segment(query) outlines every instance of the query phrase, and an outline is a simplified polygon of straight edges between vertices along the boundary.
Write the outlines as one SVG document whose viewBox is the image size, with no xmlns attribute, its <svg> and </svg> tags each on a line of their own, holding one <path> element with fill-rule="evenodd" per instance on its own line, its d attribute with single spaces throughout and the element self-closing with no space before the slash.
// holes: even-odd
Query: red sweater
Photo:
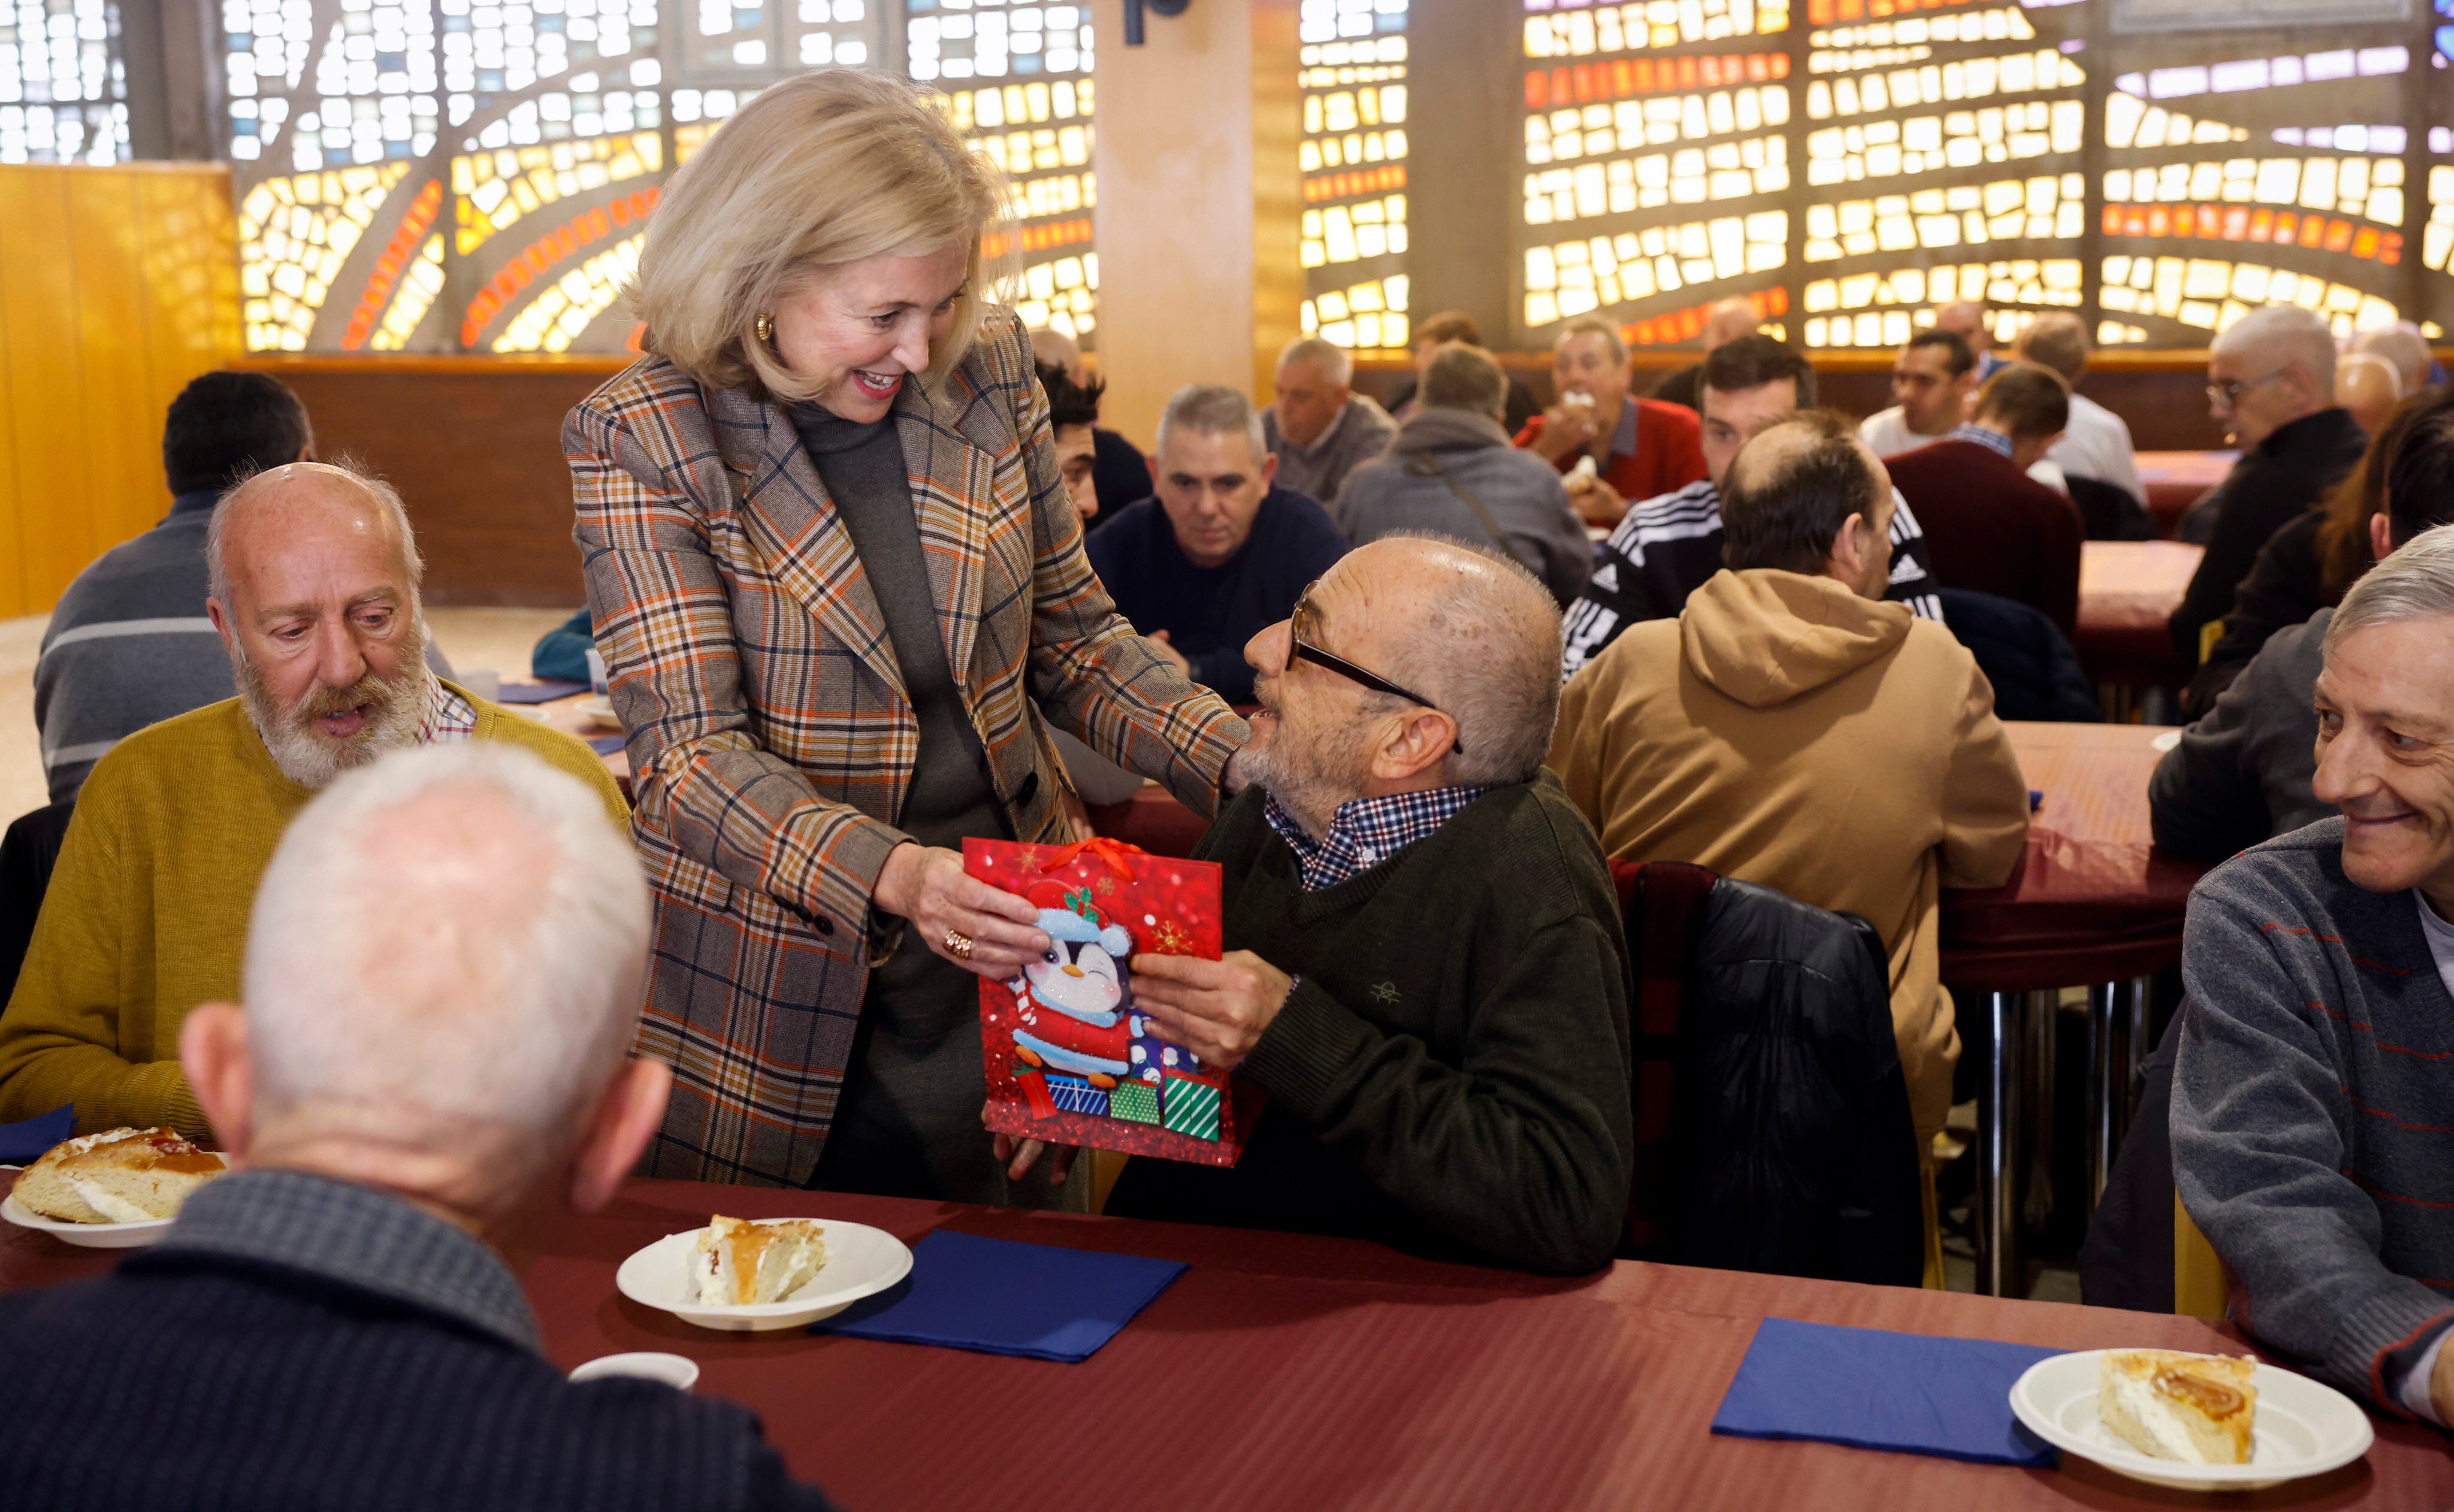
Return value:
<svg viewBox="0 0 2454 1512">
<path fill-rule="evenodd" d="M 1700 422 L 1697 413 L 1685 407 L 1630 396 L 1627 402 L 1635 413 L 1633 450 L 1621 451 L 1615 443 L 1607 463 L 1599 469 L 1599 476 L 1630 505 L 1682 488 L 1706 476 L 1707 471 L 1700 444 Z M 1529 448 L 1544 429 L 1545 416 L 1537 414 L 1514 439 L 1519 448 Z M 1555 465 L 1562 474 L 1573 470 L 1581 452 L 1570 452 Z"/>
<path fill-rule="evenodd" d="M 1986 593 L 2025 603 L 2044 613 L 2069 637 L 2075 631 L 2083 527 L 2077 507 L 2065 496 L 2027 476 L 2008 458 L 1979 442 L 1945 439 L 1884 460 L 1894 485 L 1908 503 L 1925 535 L 1933 576 L 1942 587 Z"/>
</svg>

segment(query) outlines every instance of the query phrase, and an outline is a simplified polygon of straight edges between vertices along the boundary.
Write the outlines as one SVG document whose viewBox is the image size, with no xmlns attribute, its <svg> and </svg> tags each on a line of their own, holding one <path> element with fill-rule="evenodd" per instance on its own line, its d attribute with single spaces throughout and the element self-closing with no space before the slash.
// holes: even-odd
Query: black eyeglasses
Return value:
<svg viewBox="0 0 2454 1512">
<path fill-rule="evenodd" d="M 2253 378 L 2223 380 L 2208 384 L 2204 392 L 2211 405 L 2227 410 L 2236 409 L 2243 394 L 2282 375 L 2288 370 L 2286 366 Z"/>
<path fill-rule="evenodd" d="M 1309 586 L 1298 599 L 1290 617 L 1290 645 L 1284 671 L 1292 671 L 1297 660 L 1306 660 L 1330 670 L 1359 685 L 1438 712 L 1446 713 L 1429 699 L 1324 650 L 1306 639 L 1314 615 L 1309 597 L 1312 590 Z M 1463 755 L 1461 738 L 1454 738 L 1453 753 Z"/>
</svg>

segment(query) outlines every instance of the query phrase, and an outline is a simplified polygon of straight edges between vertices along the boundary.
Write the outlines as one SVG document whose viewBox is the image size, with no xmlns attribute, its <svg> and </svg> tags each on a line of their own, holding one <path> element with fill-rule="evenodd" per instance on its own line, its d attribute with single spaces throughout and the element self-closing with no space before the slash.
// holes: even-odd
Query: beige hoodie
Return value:
<svg viewBox="0 0 2454 1512">
<path fill-rule="evenodd" d="M 1991 686 L 1949 631 L 1897 603 L 1864 599 L 1832 578 L 1756 570 L 1720 573 L 1692 595 L 1680 618 L 1633 625 L 1567 684 L 1550 762 L 1615 860 L 1690 862 L 1774 888 L 1805 902 L 1867 917 L 1888 944 L 1894 1022 L 1920 1136 L 1942 1127 L 1958 1049 L 1950 996 L 1939 984 L 1939 891 L 1941 886 L 1995 886 L 2006 880 L 2022 853 L 2027 819 L 2026 787 L 1993 707 Z"/>
</svg>

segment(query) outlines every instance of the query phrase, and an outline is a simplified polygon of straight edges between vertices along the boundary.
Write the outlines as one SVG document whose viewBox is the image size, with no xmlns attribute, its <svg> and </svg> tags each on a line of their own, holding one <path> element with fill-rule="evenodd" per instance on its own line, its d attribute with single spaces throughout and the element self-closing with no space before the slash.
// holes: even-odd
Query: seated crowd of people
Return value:
<svg viewBox="0 0 2454 1512">
<path fill-rule="evenodd" d="M 318 459 L 305 409 L 271 376 L 209 373 L 170 407 L 163 523 L 96 561 L 60 601 L 34 679 L 56 862 L 0 978 L 0 1123 L 73 1106 L 76 1130 L 159 1126 L 220 1144 L 245 1168 L 194 1200 L 166 1243 L 91 1290 L 0 1298 L 0 1442 L 125 1443 L 81 1422 L 147 1389 L 195 1394 L 171 1452 L 211 1479 L 242 1404 L 275 1388 L 335 1414 L 414 1423 L 379 1473 L 404 1506 L 436 1485 L 413 1447 L 524 1414 L 545 1475 L 611 1451 L 651 1488 L 720 1474 L 744 1506 L 816 1505 L 734 1408 L 561 1383 L 537 1356 L 535 1320 L 496 1258 L 535 1206 L 600 1207 L 631 1169 L 927 1196 L 1061 1199 L 1064 1159 L 1006 1140 L 977 1172 L 896 1144 L 879 1098 L 978 1077 L 972 976 L 922 977 L 1048 948 L 1024 914 L 928 868 L 956 834 L 1028 835 L 1043 745 L 1080 797 L 1114 803 L 1156 775 L 1216 818 L 1199 854 L 1225 869 L 1223 958 L 1136 966 L 1141 1003 L 1172 1038 L 1270 1095 L 1238 1164 L 1129 1161 L 1106 1212 L 1363 1239 L 1544 1275 L 1588 1274 L 1620 1253 L 1639 1160 L 1632 959 L 1612 863 L 1688 862 L 1873 926 L 1922 1185 L 1925 1284 L 1943 1283 L 1935 1167 L 1962 1044 L 1941 964 L 1941 890 L 2001 886 L 2023 857 L 2033 802 L 2002 721 L 2021 690 L 1985 649 L 2006 636 L 2068 658 L 2084 541 L 2152 532 L 2127 426 L 2079 393 L 2088 341 L 2075 316 L 2012 322 L 1946 305 L 1898 352 L 1890 407 L 1857 423 L 1819 405 L 1819 373 L 1738 302 L 1716 308 L 1701 358 L 1644 397 L 1622 333 L 1597 317 L 1566 323 L 1543 406 L 1455 312 L 1422 321 L 1414 379 L 1385 407 L 1361 391 L 1350 353 L 1308 336 L 1279 354 L 1269 404 L 1208 384 L 1168 397 L 1147 458 L 1099 421 L 1104 387 L 1071 342 L 991 316 L 966 367 L 1011 380 L 1038 477 L 1020 542 L 981 537 L 965 572 L 1035 574 L 1057 653 L 936 637 L 919 617 L 947 580 L 875 492 L 881 434 L 845 406 L 798 407 L 774 474 L 844 511 L 876 592 L 847 608 L 897 670 L 815 708 L 760 713 L 818 749 L 893 689 L 911 792 L 899 830 L 739 803 L 777 768 L 721 702 L 756 661 L 815 655 L 774 635 L 694 660 L 715 711 L 685 733 L 638 665 L 662 598 L 776 616 L 822 595 L 787 562 L 757 583 L 705 557 L 770 528 L 750 513 L 684 525 L 655 488 L 715 446 L 642 436 L 618 392 L 570 424 L 592 606 L 538 648 L 539 676 L 611 662 L 631 738 L 632 801 L 588 747 L 461 687 L 427 631 L 410 505 L 360 468 Z M 2206 553 L 2169 627 L 2192 715 L 2149 795 L 2160 846 L 2218 866 L 2191 902 L 2170 1137 L 2179 1194 L 2230 1270 L 2243 1326 L 2387 1410 L 2454 1424 L 2440 1147 L 2454 1107 L 2432 1068 L 2454 1049 L 2454 405 L 2416 336 L 2375 333 L 2347 351 L 2304 309 L 2253 310 L 2215 340 L 2206 393 L 2242 459 L 2179 527 Z M 844 961 L 908 995 L 904 1015 L 825 1041 L 834 1133 L 723 1151 L 728 1071 L 666 1067 L 674 1022 L 724 1015 L 674 940 L 672 891 L 787 901 L 722 948 L 772 974 L 744 990 L 837 1008 Z M 409 1252 L 458 1280 L 444 1291 L 398 1269 Z M 983 658 L 996 659 L 997 699 L 965 702 Z M 152 1337 L 228 1366 L 166 1365 Z M 835 875 L 786 897 L 786 862 Z M 477 1383 L 438 1403 L 420 1373 Z"/>
</svg>

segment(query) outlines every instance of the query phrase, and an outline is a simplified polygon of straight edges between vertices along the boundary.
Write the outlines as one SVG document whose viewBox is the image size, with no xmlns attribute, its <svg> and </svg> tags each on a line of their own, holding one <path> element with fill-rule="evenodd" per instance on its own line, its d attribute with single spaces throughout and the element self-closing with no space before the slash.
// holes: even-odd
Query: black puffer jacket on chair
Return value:
<svg viewBox="0 0 2454 1512">
<path fill-rule="evenodd" d="M 1630 1258 L 1755 1272 L 1917 1286 L 1923 1271 L 1921 1192 L 1910 1112 L 1891 1020 L 1884 945 L 1865 920 L 1803 905 L 1771 889 L 1683 864 L 1612 864 L 1637 969 L 1635 1071 L 1637 1170 L 1623 1251 Z"/>
</svg>

